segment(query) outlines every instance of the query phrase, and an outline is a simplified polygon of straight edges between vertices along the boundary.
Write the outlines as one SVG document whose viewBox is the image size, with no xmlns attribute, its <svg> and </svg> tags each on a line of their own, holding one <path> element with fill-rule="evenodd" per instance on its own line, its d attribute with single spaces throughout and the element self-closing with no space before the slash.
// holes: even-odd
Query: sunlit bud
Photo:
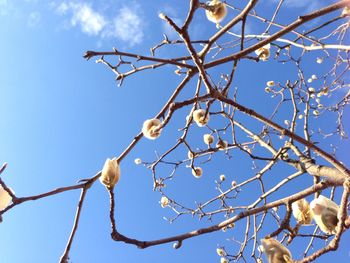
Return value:
<svg viewBox="0 0 350 263">
<path fill-rule="evenodd" d="M 278 206 L 274 207 L 272 209 L 276 214 L 278 210 Z"/>
<path fill-rule="evenodd" d="M 237 182 L 233 180 L 231 183 L 232 188 L 233 187 L 236 187 L 237 186 Z"/>
<path fill-rule="evenodd" d="M 308 83 L 312 83 L 313 81 L 312 77 L 311 79 L 310 77 L 307 81 Z"/>
<path fill-rule="evenodd" d="M 208 122 L 210 117 L 209 116 L 209 111 L 206 115 L 206 110 L 202 109 L 198 109 L 193 112 L 193 119 L 199 127 L 204 127 Z"/>
<path fill-rule="evenodd" d="M 203 139 L 205 143 L 205 144 L 209 145 L 213 143 L 214 139 L 215 138 L 211 135 L 209 134 L 205 134 L 203 135 Z"/>
<path fill-rule="evenodd" d="M 320 103 L 320 98 L 316 98 L 315 101 L 318 103 Z"/>
<path fill-rule="evenodd" d="M 117 159 L 113 158 L 115 159 L 108 159 L 106 160 L 102 170 L 101 175 L 99 178 L 100 182 L 104 185 L 109 189 L 112 189 L 119 180 L 120 176 L 120 167 L 118 163 Z"/>
<path fill-rule="evenodd" d="M 176 69 L 174 72 L 175 74 L 180 75 L 181 75 L 181 69 Z"/>
<path fill-rule="evenodd" d="M 265 238 L 261 240 L 262 248 L 263 251 L 266 255 L 268 262 L 269 263 L 289 263 L 293 262 L 292 260 L 292 256 L 289 250 L 279 242 L 276 240 L 272 238 Z"/>
<path fill-rule="evenodd" d="M 219 150 L 223 150 L 222 151 L 227 149 L 228 143 L 226 140 L 222 140 L 220 138 L 216 145 L 216 146 Z"/>
<path fill-rule="evenodd" d="M 316 106 L 320 109 L 322 109 L 324 107 L 323 104 L 319 104 Z"/>
<path fill-rule="evenodd" d="M 313 74 L 311 77 L 312 80 L 316 80 L 317 78 L 317 76 Z"/>
<path fill-rule="evenodd" d="M 284 160 L 287 160 L 289 158 L 289 154 L 286 152 L 284 153 L 283 153 L 281 157 L 283 161 Z"/>
<path fill-rule="evenodd" d="M 322 91 L 323 95 L 327 96 L 325 95 L 328 95 L 328 93 L 329 89 L 327 88 L 326 88 Z"/>
<path fill-rule="evenodd" d="M 206 10 L 206 16 L 208 20 L 212 22 L 217 24 L 221 22 L 223 20 L 227 13 L 227 9 L 225 4 L 218 0 L 212 0 L 212 1 L 208 3 L 208 5 L 213 7 L 213 10 Z"/>
<path fill-rule="evenodd" d="M 258 258 L 257 261 L 257 263 L 263 263 L 262 259 Z"/>
<path fill-rule="evenodd" d="M 12 198 L 8 192 L 0 185 L 0 211 L 2 211 L 4 209 L 11 203 L 12 199 Z"/>
<path fill-rule="evenodd" d="M 292 211 L 293 215 L 299 224 L 306 225 L 311 223 L 312 219 L 312 215 L 309 204 L 306 200 L 307 199 L 301 199 L 297 201 L 292 203 Z"/>
<path fill-rule="evenodd" d="M 290 121 L 288 120 L 284 120 L 284 124 L 288 126 L 290 125 Z"/>
<path fill-rule="evenodd" d="M 315 199 L 310 203 L 310 207 L 313 214 L 313 217 L 316 223 L 323 232 L 327 234 L 335 234 L 335 230 L 338 222 L 338 218 L 337 217 L 339 208 L 337 204 L 328 198 L 322 195 L 319 196 L 319 197 Z"/>
<path fill-rule="evenodd" d="M 160 202 L 162 208 L 163 208 L 167 207 L 169 203 L 169 199 L 165 196 L 162 196 Z"/>
<path fill-rule="evenodd" d="M 265 87 L 265 92 L 268 93 L 271 91 L 270 87 Z"/>
<path fill-rule="evenodd" d="M 318 116 L 319 115 L 319 111 L 317 110 L 313 110 L 313 115 Z"/>
<path fill-rule="evenodd" d="M 234 223 L 230 223 L 228 226 L 228 228 L 234 228 L 235 224 Z"/>
<path fill-rule="evenodd" d="M 217 248 L 216 251 L 219 256 L 225 256 L 225 251 L 221 248 Z"/>
<path fill-rule="evenodd" d="M 222 257 L 221 256 L 220 263 L 229 263 L 229 262 L 226 258 Z"/>
<path fill-rule="evenodd" d="M 274 81 L 269 81 L 266 83 L 267 87 L 271 87 L 275 86 L 275 85 Z"/>
<path fill-rule="evenodd" d="M 255 53 L 259 58 L 259 59 L 263 61 L 267 61 L 269 59 L 270 55 L 270 44 L 268 44 L 256 50 Z"/>
<path fill-rule="evenodd" d="M 316 90 L 312 87 L 309 87 L 308 90 L 310 93 L 314 93 L 315 91 Z"/>
<path fill-rule="evenodd" d="M 300 119 L 304 118 L 303 117 L 303 114 L 299 114 L 298 117 Z"/>
<path fill-rule="evenodd" d="M 310 96 L 311 98 L 315 98 L 315 94 L 313 92 Z"/>
<path fill-rule="evenodd" d="M 323 58 L 318 58 L 317 57 L 316 62 L 319 64 L 323 63 Z"/>
<path fill-rule="evenodd" d="M 203 172 L 201 167 L 194 167 L 196 168 L 192 169 L 192 173 L 194 177 L 199 178 L 201 177 Z"/>
<path fill-rule="evenodd" d="M 252 153 L 252 149 L 250 148 L 248 147 L 250 146 L 244 145 L 243 148 L 244 150 L 251 154 Z"/>
<path fill-rule="evenodd" d="M 189 159 L 193 159 L 194 158 L 194 154 L 190 151 L 188 151 L 188 155 L 187 153 Z"/>
<path fill-rule="evenodd" d="M 341 16 L 345 17 L 343 16 L 349 16 L 350 14 L 350 8 L 348 6 L 344 7 L 344 9 L 342 11 Z"/>
<path fill-rule="evenodd" d="M 166 17 L 164 13 L 159 13 L 159 15 L 158 15 L 160 19 L 165 20 L 166 20 Z"/>
<path fill-rule="evenodd" d="M 142 162 L 143 161 L 139 158 L 136 158 L 134 161 L 134 162 L 136 165 L 140 165 Z"/>
<path fill-rule="evenodd" d="M 226 178 L 224 174 L 220 175 L 220 181 L 225 181 Z"/>
<path fill-rule="evenodd" d="M 149 139 L 153 140 L 159 137 L 161 133 L 161 123 L 159 119 L 147 119 L 143 124 L 142 132 L 145 137 Z"/>
</svg>

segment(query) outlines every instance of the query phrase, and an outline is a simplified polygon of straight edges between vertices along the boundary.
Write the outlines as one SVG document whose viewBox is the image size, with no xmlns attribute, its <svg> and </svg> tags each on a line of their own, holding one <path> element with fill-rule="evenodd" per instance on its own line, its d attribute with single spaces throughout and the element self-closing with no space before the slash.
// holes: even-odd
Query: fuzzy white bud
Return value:
<svg viewBox="0 0 350 263">
<path fill-rule="evenodd" d="M 269 59 L 270 55 L 270 44 L 268 44 L 264 46 L 256 50 L 255 49 L 255 53 L 259 58 L 259 59 L 263 61 L 267 61 Z"/>
<path fill-rule="evenodd" d="M 11 203 L 12 199 L 12 198 L 8 192 L 0 185 L 0 211 L 2 211 L 4 209 Z"/>
<path fill-rule="evenodd" d="M 169 200 L 166 196 L 162 196 L 160 202 L 162 208 L 164 208 L 168 206 L 169 204 Z"/>
<path fill-rule="evenodd" d="M 206 16 L 208 20 L 212 22 L 217 24 L 221 22 L 225 17 L 227 13 L 227 11 L 226 4 L 218 0 L 213 0 L 207 4 L 212 7 L 212 10 L 206 10 Z"/>
<path fill-rule="evenodd" d="M 204 134 L 203 137 L 204 143 L 208 145 L 212 144 L 214 141 L 214 137 L 212 135 L 208 134 Z"/>
<path fill-rule="evenodd" d="M 315 199 L 310 203 L 310 207 L 313 214 L 313 217 L 316 223 L 323 232 L 327 234 L 335 234 L 336 232 L 336 228 L 338 221 L 338 216 L 337 218 L 339 208 L 337 204 L 328 198 L 322 195 L 319 196 L 319 197 Z"/>
<path fill-rule="evenodd" d="M 100 178 L 99 177 L 100 182 L 104 185 L 109 189 L 112 189 L 119 180 L 120 176 L 120 167 L 117 161 L 117 159 L 107 159 L 103 167 Z"/>
<path fill-rule="evenodd" d="M 206 110 L 202 109 L 198 109 L 193 112 L 193 119 L 199 127 L 204 127 L 208 122 L 210 118 L 209 115 L 209 111 L 206 115 Z"/>
<path fill-rule="evenodd" d="M 161 133 L 161 123 L 159 119 L 147 119 L 143 124 L 142 132 L 145 137 L 149 139 L 153 140 L 159 137 Z"/>
<path fill-rule="evenodd" d="M 306 225 L 310 224 L 312 220 L 312 215 L 309 204 L 306 200 L 307 199 L 301 199 L 297 201 L 292 203 L 292 211 L 293 215 L 299 224 Z"/>
</svg>

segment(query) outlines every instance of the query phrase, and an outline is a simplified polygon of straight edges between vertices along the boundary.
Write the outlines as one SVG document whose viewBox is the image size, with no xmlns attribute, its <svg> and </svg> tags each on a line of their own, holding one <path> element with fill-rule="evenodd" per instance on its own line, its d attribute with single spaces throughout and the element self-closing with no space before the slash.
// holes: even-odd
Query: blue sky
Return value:
<svg viewBox="0 0 350 263">
<path fill-rule="evenodd" d="M 160 10 L 174 18 L 175 23 L 183 21 L 187 10 L 187 1 L 130 1 L 118 0 L 86 1 L 0 0 L 0 48 L 1 52 L 0 69 L 0 128 L 1 140 L 0 163 L 8 162 L 8 167 L 2 177 L 18 196 L 34 195 L 57 187 L 74 184 L 77 180 L 90 177 L 100 170 L 106 158 L 118 156 L 141 129 L 143 120 L 154 117 L 182 78 L 173 74 L 174 68 L 168 67 L 155 71 L 142 72 L 126 79 L 122 87 L 117 87 L 114 74 L 101 64 L 84 60 L 82 56 L 86 50 L 97 50 L 110 51 L 115 46 L 118 50 L 149 55 L 149 48 L 162 41 L 162 33 L 166 33 L 172 38 L 176 36 L 158 17 Z M 69 256 L 74 263 L 113 262 L 220 262 L 215 250 L 218 245 L 236 249 L 238 244 L 226 240 L 243 235 L 244 223 L 228 234 L 220 232 L 186 241 L 180 250 L 174 250 L 171 244 L 141 250 L 129 245 L 113 242 L 110 237 L 108 193 L 101 184 L 95 183 L 87 194 L 78 231 Z M 122 233 L 140 239 L 154 239 L 185 232 L 212 224 L 185 216 L 171 224 L 162 218 L 175 216 L 169 209 L 162 209 L 159 204 L 160 194 L 152 191 L 152 180 L 150 171 L 133 163 L 137 156 L 146 161 L 152 161 L 155 150 L 161 152 L 176 142 L 177 131 L 189 111 L 189 107 L 180 112 L 158 140 L 152 141 L 142 140 L 123 162 L 121 179 L 116 188 L 116 217 L 118 227 Z M 1 262 L 57 262 L 63 251 L 71 229 L 79 196 L 79 191 L 72 191 L 37 201 L 23 204 L 5 214 L 0 229 Z M 214 181 L 221 174 L 238 181 L 252 174 L 249 162 L 240 160 L 238 155 L 228 162 L 222 154 L 204 169 L 208 176 L 199 181 L 193 178 L 185 168 L 179 169 L 184 176 L 170 182 L 166 192 L 190 206 L 194 206 L 194 200 L 202 202 L 216 194 Z M 258 69 L 251 61 L 242 63 L 234 86 L 239 87 L 240 101 L 245 105 L 261 111 L 268 116 L 274 106 L 262 101 L 269 101 L 269 96 L 264 91 L 265 83 L 273 77 L 276 82 L 295 77 L 296 73 L 289 65 L 277 65 L 270 61 Z M 196 39 L 203 39 L 217 30 L 214 24 L 208 22 L 200 10 L 189 33 Z M 346 262 L 350 255 L 349 247 L 350 235 L 346 233 L 339 251 L 316 262 L 326 262 L 336 257 L 340 262 Z M 301 10 L 307 10 L 315 5 L 315 1 L 287 1 L 292 11 L 282 22 L 292 21 Z M 339 144 L 339 159 L 349 166 L 348 152 L 349 142 Z M 305 62 L 307 74 L 313 74 L 316 66 L 315 59 L 319 54 L 309 55 Z M 184 49 L 171 48 L 157 52 L 159 56 L 171 57 L 184 53 Z M 331 116 L 319 121 L 320 127 L 328 127 L 334 120 Z M 196 130 L 191 137 L 194 143 L 199 143 L 203 132 Z M 282 123 L 288 113 L 286 109 L 276 120 Z M 249 24 L 250 30 L 256 30 L 259 26 L 252 20 Z M 220 68 L 211 72 L 215 78 L 219 78 Z M 321 7 L 334 1 L 317 1 Z M 269 8 L 273 3 L 258 6 L 263 10 Z M 213 219 L 213 223 L 223 220 L 223 215 Z M 255 128 L 256 122 L 249 119 L 248 124 Z M 256 67 L 253 78 L 250 69 Z M 249 201 L 249 193 L 245 193 L 245 200 Z M 303 244 L 292 246 L 300 249 Z M 188 86 L 194 87 L 195 81 Z M 349 128 L 348 120 L 344 125 Z"/>
</svg>

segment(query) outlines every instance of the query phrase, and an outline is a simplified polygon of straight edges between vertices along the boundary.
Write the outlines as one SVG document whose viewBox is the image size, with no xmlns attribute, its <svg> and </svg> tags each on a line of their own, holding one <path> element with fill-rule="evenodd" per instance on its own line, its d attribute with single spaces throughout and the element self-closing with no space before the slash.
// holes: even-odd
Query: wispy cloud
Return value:
<svg viewBox="0 0 350 263">
<path fill-rule="evenodd" d="M 144 25 L 140 6 L 134 3 L 122 7 L 118 10 L 118 14 L 112 18 L 94 9 L 91 4 L 78 1 L 65 1 L 56 6 L 56 12 L 61 15 L 71 16 L 69 23 L 71 27 L 79 27 L 83 33 L 93 36 L 99 36 L 102 38 L 116 38 L 125 42 L 130 46 L 138 44 L 142 42 L 144 37 Z"/>
<path fill-rule="evenodd" d="M 143 22 L 141 16 L 136 12 L 140 8 L 137 6 L 133 6 L 137 8 L 130 8 L 125 6 L 120 9 L 119 13 L 113 20 L 105 29 L 102 35 L 105 37 L 113 37 L 120 38 L 122 41 L 127 42 L 132 46 L 136 44 L 140 44 L 143 40 L 144 36 L 143 29 Z"/>
<path fill-rule="evenodd" d="M 41 16 L 39 12 L 33 12 L 29 14 L 28 18 L 27 23 L 29 27 L 33 27 L 37 26 L 40 22 L 41 18 Z"/>
<path fill-rule="evenodd" d="M 79 26 L 83 32 L 89 35 L 98 35 L 106 25 L 105 17 L 92 9 L 90 5 L 85 3 L 63 2 L 56 9 L 58 13 L 64 15 L 70 13 L 72 14 L 70 21 L 71 26 L 76 27 L 74 26 Z"/>
<path fill-rule="evenodd" d="M 3 16 L 8 14 L 12 7 L 11 3 L 9 2 L 11 1 L 5 0 L 0 0 L 0 15 Z"/>
</svg>

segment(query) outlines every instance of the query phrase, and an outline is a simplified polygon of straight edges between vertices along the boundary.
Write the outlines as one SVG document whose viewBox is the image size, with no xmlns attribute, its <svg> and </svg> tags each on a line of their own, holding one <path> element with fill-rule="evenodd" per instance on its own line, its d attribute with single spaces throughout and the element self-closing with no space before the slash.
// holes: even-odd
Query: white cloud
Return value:
<svg viewBox="0 0 350 263">
<path fill-rule="evenodd" d="M 111 18 L 93 9 L 91 4 L 79 1 L 65 1 L 56 6 L 56 12 L 61 15 L 71 15 L 71 18 L 69 22 L 71 27 L 79 26 L 82 32 L 94 36 L 99 36 L 102 38 L 117 38 L 127 43 L 131 46 L 142 43 L 144 36 L 144 25 L 139 6 L 135 4 L 130 4 L 119 9 L 117 15 Z"/>
<path fill-rule="evenodd" d="M 115 37 L 120 38 L 123 42 L 128 42 L 131 47 L 136 44 L 140 44 L 143 40 L 144 36 L 143 30 L 143 22 L 142 18 L 137 14 L 139 7 L 136 5 L 130 8 L 128 7 L 123 7 L 119 10 L 119 14 L 115 17 L 110 25 L 106 29 L 103 33 L 103 36 L 108 37 Z"/>
<path fill-rule="evenodd" d="M 106 25 L 105 17 L 92 9 L 91 5 L 84 3 L 78 3 L 68 2 L 70 3 L 62 2 L 57 8 L 57 12 L 61 14 L 65 14 L 69 12 L 73 13 L 70 22 L 72 27 L 80 26 L 81 30 L 85 33 L 89 35 L 98 35 Z"/>
</svg>

